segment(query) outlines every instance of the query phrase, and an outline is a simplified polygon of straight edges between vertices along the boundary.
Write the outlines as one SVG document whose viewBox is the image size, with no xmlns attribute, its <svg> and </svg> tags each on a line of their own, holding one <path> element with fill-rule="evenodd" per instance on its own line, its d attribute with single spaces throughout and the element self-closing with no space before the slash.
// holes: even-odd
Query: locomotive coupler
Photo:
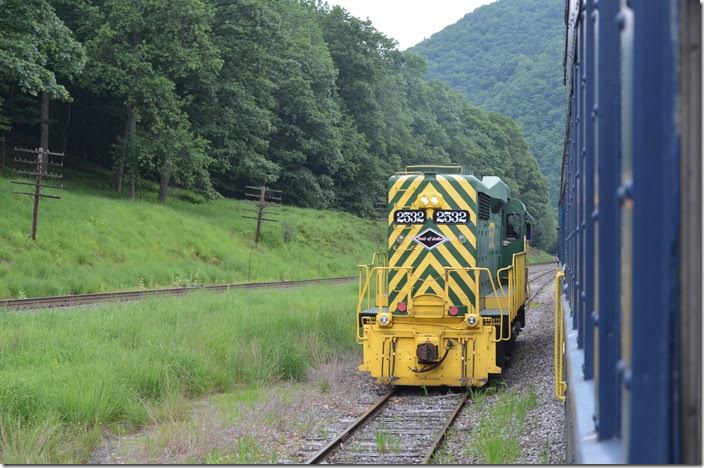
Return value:
<svg viewBox="0 0 704 468">
<path fill-rule="evenodd" d="M 438 345 L 428 342 L 417 345 L 416 354 L 419 364 L 429 364 L 437 362 L 439 356 Z"/>
</svg>

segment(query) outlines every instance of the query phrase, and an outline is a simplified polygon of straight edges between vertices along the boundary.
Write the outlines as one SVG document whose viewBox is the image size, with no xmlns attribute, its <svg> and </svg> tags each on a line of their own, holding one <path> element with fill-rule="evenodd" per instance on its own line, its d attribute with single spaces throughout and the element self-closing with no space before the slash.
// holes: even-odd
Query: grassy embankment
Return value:
<svg viewBox="0 0 704 468">
<path fill-rule="evenodd" d="M 555 262 L 555 254 L 550 254 L 544 251 L 537 248 L 531 247 L 529 251 L 528 258 L 528 264 L 538 264 L 542 263 Z"/>
<path fill-rule="evenodd" d="M 66 171 L 61 200 L 41 200 L 37 243 L 32 243 L 28 238 L 31 222 L 32 203 L 29 197 L 11 194 L 18 186 L 10 184 L 9 172 L 0 175 L 0 297 L 28 297 L 95 292 L 99 291 L 214 283 L 293 279 L 355 275 L 355 264 L 370 262 L 373 252 L 383 246 L 385 232 L 380 223 L 340 212 L 311 210 L 285 206 L 281 210 L 280 223 L 264 223 L 261 243 L 255 251 L 253 240 L 256 221 L 242 218 L 253 205 L 245 201 L 222 199 L 207 202 L 194 200 L 191 194 L 176 189 L 164 207 L 157 203 L 158 185 L 140 180 L 138 201 L 131 202 L 111 191 L 109 174 L 101 171 L 91 172 Z"/>
<path fill-rule="evenodd" d="M 254 220 L 242 218 L 253 205 L 244 201 L 223 199 L 205 202 L 194 200 L 191 194 L 176 189 L 165 207 L 157 203 L 158 186 L 154 183 L 140 181 L 138 202 L 131 202 L 111 191 L 109 174 L 105 172 L 80 172 L 66 171 L 65 190 L 61 191 L 62 200 L 43 200 L 40 207 L 39 235 L 36 244 L 28 239 L 32 210 L 30 197 L 10 194 L 18 187 L 10 184 L 9 173 L 0 174 L 0 297 L 31 297 L 115 290 L 217 283 L 355 275 L 354 265 L 369 262 L 372 252 L 383 247 L 385 232 L 380 222 L 362 219 L 347 213 L 311 210 L 285 206 L 281 209 L 280 223 L 264 223 L 261 245 L 255 250 L 253 244 Z M 532 248 L 528 263 L 552 262 L 553 256 Z"/>
<path fill-rule="evenodd" d="M 354 351 L 353 312 L 356 301 L 356 285 L 313 287 L 292 290 L 242 291 L 215 295 L 199 293 L 181 298 L 154 298 L 134 303 L 102 305 L 92 309 L 32 313 L 0 312 L 0 461 L 7 463 L 85 462 L 105 431 L 117 432 L 130 431 L 149 423 L 167 420 L 189 400 L 213 393 L 250 389 L 278 381 L 303 379 L 309 368 Z"/>
</svg>

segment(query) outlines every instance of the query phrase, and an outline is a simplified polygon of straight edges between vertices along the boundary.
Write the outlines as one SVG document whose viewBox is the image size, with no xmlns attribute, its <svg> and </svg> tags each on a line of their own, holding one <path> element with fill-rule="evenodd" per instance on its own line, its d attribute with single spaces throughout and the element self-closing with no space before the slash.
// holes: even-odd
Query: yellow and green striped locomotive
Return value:
<svg viewBox="0 0 704 468">
<path fill-rule="evenodd" d="M 425 166 L 408 166 L 404 172 L 393 175 L 388 181 L 388 248 L 386 252 L 376 253 L 370 265 L 360 265 L 357 340 L 363 347 L 363 362 L 359 368 L 382 382 L 409 385 L 483 386 L 491 374 L 500 374 L 518 333 L 525 324 L 525 306 L 527 294 L 527 268 L 526 257 L 531 228 L 530 217 L 523 203 L 510 197 L 509 187 L 497 177 L 478 178 L 464 172 L 460 166 Z"/>
</svg>

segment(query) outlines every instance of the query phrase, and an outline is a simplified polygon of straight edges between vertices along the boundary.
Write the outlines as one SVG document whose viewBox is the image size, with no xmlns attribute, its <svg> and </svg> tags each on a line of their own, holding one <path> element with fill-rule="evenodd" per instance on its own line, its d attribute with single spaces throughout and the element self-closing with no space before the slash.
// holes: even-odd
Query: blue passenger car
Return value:
<svg viewBox="0 0 704 468">
<path fill-rule="evenodd" d="M 701 463 L 701 101 L 701 7 L 698 0 L 567 0 L 565 8 L 566 31 L 564 76 L 568 99 L 559 211 L 559 259 L 564 271 L 558 304 L 564 312 L 564 338 L 569 456 L 578 463 Z"/>
</svg>

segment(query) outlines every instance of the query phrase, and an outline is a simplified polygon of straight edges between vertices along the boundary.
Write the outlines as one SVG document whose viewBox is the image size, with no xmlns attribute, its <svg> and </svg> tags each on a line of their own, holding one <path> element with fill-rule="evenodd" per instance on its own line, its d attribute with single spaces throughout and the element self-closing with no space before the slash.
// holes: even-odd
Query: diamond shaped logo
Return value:
<svg viewBox="0 0 704 468">
<path fill-rule="evenodd" d="M 416 236 L 414 240 L 424 246 L 426 249 L 431 250 L 437 246 L 448 240 L 446 237 L 430 228 L 429 228 L 424 231 Z"/>
</svg>

